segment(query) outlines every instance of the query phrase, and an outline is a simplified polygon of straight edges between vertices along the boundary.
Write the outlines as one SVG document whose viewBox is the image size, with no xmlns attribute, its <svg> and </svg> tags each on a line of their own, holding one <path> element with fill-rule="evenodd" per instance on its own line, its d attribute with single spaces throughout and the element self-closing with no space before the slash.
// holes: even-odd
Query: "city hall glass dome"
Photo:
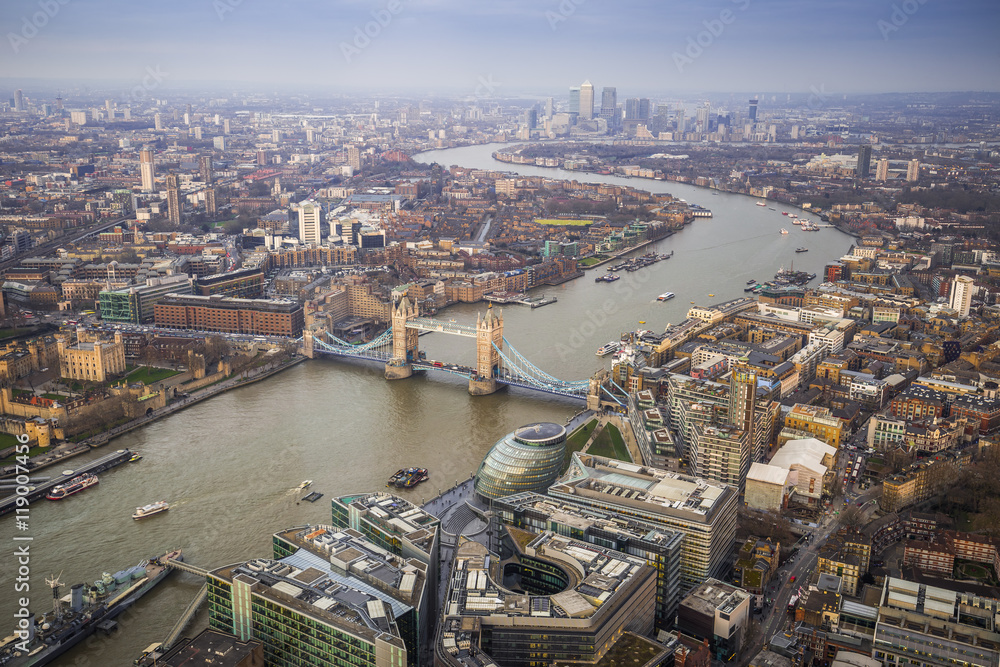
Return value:
<svg viewBox="0 0 1000 667">
<path fill-rule="evenodd" d="M 566 429 L 559 424 L 542 422 L 526 425 L 505 436 L 494 445 L 483 460 L 476 474 L 475 492 L 484 498 L 495 499 L 526 491 L 543 493 L 556 480 L 564 465 Z"/>
</svg>

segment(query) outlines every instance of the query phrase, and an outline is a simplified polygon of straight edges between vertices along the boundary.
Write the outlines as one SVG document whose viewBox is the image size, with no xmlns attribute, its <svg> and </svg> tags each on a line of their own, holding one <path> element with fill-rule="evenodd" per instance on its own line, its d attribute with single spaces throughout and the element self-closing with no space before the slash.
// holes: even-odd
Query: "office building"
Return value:
<svg viewBox="0 0 1000 667">
<path fill-rule="evenodd" d="M 240 641 L 236 636 L 229 633 L 206 628 L 193 638 L 184 638 L 179 640 L 164 653 L 158 648 L 143 654 L 133 663 L 139 667 L 266 667 L 262 642 L 256 640 Z"/>
<path fill-rule="evenodd" d="M 556 479 L 563 468 L 565 453 L 566 430 L 562 425 L 551 423 L 535 423 L 521 427 L 497 441 L 484 458 L 475 476 L 475 490 L 477 495 L 487 499 L 496 499 L 522 492 L 544 492 Z"/>
<path fill-rule="evenodd" d="M 554 106 L 555 106 L 553 97 L 547 97 L 545 105 L 545 116 L 547 119 L 551 119 L 554 113 Z"/>
<path fill-rule="evenodd" d="M 959 665 L 982 667 L 993 667 L 1000 664 L 1000 635 L 996 622 L 1000 615 L 1000 601 L 968 593 L 964 593 L 887 576 L 883 585 L 873 642 L 872 656 L 884 665 L 920 665 L 924 667 L 941 667 Z"/>
<path fill-rule="evenodd" d="M 951 285 L 949 303 L 950 307 L 954 310 L 958 312 L 959 316 L 964 318 L 969 316 L 972 295 L 975 290 L 975 282 L 973 278 L 960 275 L 955 277 Z"/>
<path fill-rule="evenodd" d="M 245 268 L 227 272 L 200 277 L 196 279 L 194 293 L 205 296 L 216 295 L 253 299 L 263 297 L 263 271 L 259 268 Z"/>
<path fill-rule="evenodd" d="M 417 558 L 406 558 L 386 551 L 354 529 L 322 525 L 306 525 L 275 533 L 272 538 L 273 559 L 282 559 L 307 556 L 315 556 L 328 563 L 337 583 L 363 591 L 367 588 L 375 589 L 389 596 L 394 604 L 394 620 L 405 646 L 410 665 L 418 664 L 422 647 L 429 646 L 434 631 L 436 580 L 429 578 L 428 564 Z"/>
<path fill-rule="evenodd" d="M 758 105 L 758 99 L 754 98 L 749 100 L 749 107 L 748 118 L 751 123 L 756 123 L 757 119 Z"/>
<path fill-rule="evenodd" d="M 862 144 L 859 148 L 856 170 L 856 176 L 860 179 L 868 178 L 870 171 L 872 148 L 871 144 Z"/>
<path fill-rule="evenodd" d="M 594 86 L 587 80 L 580 86 L 579 99 L 579 116 L 580 120 L 591 120 L 594 116 Z"/>
<path fill-rule="evenodd" d="M 681 590 L 685 592 L 711 576 L 727 576 L 730 553 L 735 539 L 738 498 L 738 490 L 733 486 L 658 469 L 591 455 L 575 453 L 565 476 L 549 488 L 548 496 L 607 512 L 613 512 L 623 518 L 635 518 L 653 525 L 683 533 L 680 580 Z"/>
<path fill-rule="evenodd" d="M 305 322 L 302 305 L 294 302 L 276 300 L 231 298 L 217 295 L 209 296 L 169 294 L 154 305 L 154 319 L 157 326 L 183 329 L 263 336 L 288 336 L 295 337 L 300 336 Z"/>
<path fill-rule="evenodd" d="M 21 112 L 25 111 L 25 107 L 23 93 L 21 89 L 16 89 L 14 96 L 14 111 Z"/>
<path fill-rule="evenodd" d="M 500 529 L 504 557 L 471 540 L 458 545 L 448 578 L 447 607 L 442 616 L 435 643 L 435 666 L 448 667 L 499 665 L 506 667 L 532 667 L 571 661 L 587 664 L 600 663 L 607 654 L 616 655 L 628 650 L 627 643 L 653 632 L 657 572 L 641 558 L 548 532 L 537 535 L 505 526 Z M 507 579 L 516 576 L 520 592 L 511 592 Z"/>
<path fill-rule="evenodd" d="M 168 294 L 192 294 L 192 279 L 185 275 L 173 275 L 147 279 L 145 285 L 133 286 L 112 290 L 101 290 L 97 296 L 102 321 L 139 324 L 152 322 L 154 318 L 154 305 Z"/>
<path fill-rule="evenodd" d="M 155 183 L 155 168 L 153 151 L 148 147 L 144 147 L 140 152 L 140 167 L 141 185 L 143 192 L 150 192 L 154 191 Z"/>
<path fill-rule="evenodd" d="M 657 584 L 655 629 L 668 631 L 673 628 L 679 596 L 679 578 L 680 556 L 683 534 L 678 531 L 659 527 L 639 519 L 618 516 L 612 512 L 604 511 L 533 493 L 521 493 L 493 501 L 490 506 L 504 524 L 535 533 L 550 532 L 628 553 L 642 558 L 658 571 Z"/>
<path fill-rule="evenodd" d="M 322 209 L 321 205 L 311 200 L 307 200 L 299 205 L 298 212 L 298 221 L 299 231 L 298 236 L 303 244 L 317 246 L 321 245 L 322 223 Z"/>
<path fill-rule="evenodd" d="M 625 109 L 625 120 L 646 121 L 650 118 L 650 100 L 647 98 L 630 98 L 626 100 Z"/>
<path fill-rule="evenodd" d="M 744 635 L 750 620 L 750 602 L 752 595 L 742 589 L 714 578 L 709 578 L 690 591 L 681 601 L 678 611 L 677 628 L 678 632 L 700 640 L 708 641 L 713 654 L 717 660 L 727 661 L 739 654 L 743 646 Z"/>
<path fill-rule="evenodd" d="M 428 564 L 432 572 L 436 572 L 440 546 L 440 520 L 406 500 L 386 492 L 376 492 L 367 494 L 342 496 L 332 499 L 332 523 L 335 527 L 358 531 L 367 539 L 387 551 L 403 558 L 415 558 Z"/>
<path fill-rule="evenodd" d="M 919 159 L 915 158 L 910 160 L 907 167 L 906 180 L 908 182 L 915 182 L 919 180 L 920 174 L 920 164 Z"/>
<path fill-rule="evenodd" d="M 537 125 L 537 108 L 526 109 L 523 115 L 523 123 L 528 130 L 532 130 L 536 129 Z"/>
<path fill-rule="evenodd" d="M 172 173 L 167 175 L 166 179 L 168 210 L 169 221 L 176 225 L 180 225 L 182 220 L 182 214 L 180 194 L 179 177 Z"/>
<path fill-rule="evenodd" d="M 580 105 L 580 87 L 569 87 L 568 108 L 568 113 L 572 115 L 579 115 Z"/>
<path fill-rule="evenodd" d="M 603 87 L 602 93 L 600 113 L 600 117 L 606 120 L 609 130 L 614 129 L 617 125 L 618 116 L 616 87 Z"/>
<path fill-rule="evenodd" d="M 272 667 L 299 667 L 306 664 L 316 667 L 340 667 L 347 664 L 363 667 L 402 666 L 412 664 L 397 620 L 411 613 L 413 608 L 397 600 L 381 586 L 375 587 L 345 573 L 352 564 L 346 557 L 326 559 L 303 548 L 294 554 L 281 559 L 256 559 L 212 570 L 207 576 L 209 628 L 234 634 L 240 641 L 259 640 L 264 646 L 266 664 Z"/>
</svg>

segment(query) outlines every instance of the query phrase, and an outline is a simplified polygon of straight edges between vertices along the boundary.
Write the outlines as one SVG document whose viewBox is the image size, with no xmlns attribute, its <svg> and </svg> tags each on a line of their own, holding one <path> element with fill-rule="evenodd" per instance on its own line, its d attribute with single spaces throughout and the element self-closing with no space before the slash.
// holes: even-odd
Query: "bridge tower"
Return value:
<svg viewBox="0 0 1000 667">
<path fill-rule="evenodd" d="M 315 358 L 314 343 L 314 336 L 313 332 L 304 328 L 302 342 L 299 352 L 304 356 L 310 359 Z M 321 334 L 326 329 L 316 332 Z"/>
<path fill-rule="evenodd" d="M 496 379 L 500 365 L 500 356 L 497 349 L 503 349 L 503 316 L 492 309 L 492 304 L 490 304 L 484 317 L 477 316 L 476 335 L 477 360 L 476 365 L 476 375 L 470 377 L 469 386 L 469 392 L 473 395 L 485 395 L 494 393 L 497 389 Z"/>
<path fill-rule="evenodd" d="M 415 303 L 411 304 L 408 298 L 404 297 L 392 308 L 392 357 L 385 367 L 385 378 L 389 380 L 408 378 L 412 375 L 412 363 L 418 359 L 418 330 L 406 328 L 407 319 L 418 316 L 418 309 Z"/>
</svg>

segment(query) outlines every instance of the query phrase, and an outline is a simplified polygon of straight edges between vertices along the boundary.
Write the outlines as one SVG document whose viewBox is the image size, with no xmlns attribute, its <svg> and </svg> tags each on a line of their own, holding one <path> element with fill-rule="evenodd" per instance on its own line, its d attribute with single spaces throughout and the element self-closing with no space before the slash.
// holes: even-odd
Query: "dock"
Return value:
<svg viewBox="0 0 1000 667">
<path fill-rule="evenodd" d="M 50 489 L 59 484 L 66 482 L 75 477 L 87 473 L 94 474 L 108 470 L 128 461 L 134 453 L 127 449 L 122 449 L 83 465 L 76 469 L 70 474 L 62 474 L 36 486 L 24 496 L 31 502 L 43 497 Z M 0 501 L 0 516 L 10 513 L 14 510 L 20 496 L 16 495 L 11 495 Z"/>
<path fill-rule="evenodd" d="M 502 292 L 496 292 L 482 296 L 489 303 L 507 304 L 516 304 L 529 306 L 531 308 L 535 308 L 551 304 L 557 302 L 557 298 L 544 295 L 533 296 L 529 296 L 524 293 Z"/>
<path fill-rule="evenodd" d="M 310 502 L 314 502 L 322 498 L 324 494 L 317 492 L 312 492 L 307 495 L 303 497 L 303 500 Z"/>
</svg>

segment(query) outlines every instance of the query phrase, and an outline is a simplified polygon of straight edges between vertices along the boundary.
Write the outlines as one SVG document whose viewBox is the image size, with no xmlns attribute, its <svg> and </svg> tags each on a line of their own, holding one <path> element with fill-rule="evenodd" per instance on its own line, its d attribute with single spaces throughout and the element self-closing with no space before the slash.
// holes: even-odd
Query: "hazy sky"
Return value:
<svg viewBox="0 0 1000 667">
<path fill-rule="evenodd" d="M 554 95 L 589 78 L 597 89 L 614 84 L 621 94 L 636 91 L 768 91 L 794 94 L 903 91 L 1000 90 L 1000 2 L 993 0 L 715 0 L 683 2 L 668 0 L 97 0 L 1 0 L 0 15 L 5 43 L 0 46 L 3 77 L 112 79 L 139 85 L 150 69 L 162 73 L 164 90 L 204 81 L 251 82 L 319 86 L 334 92 L 339 87 L 401 88 L 503 96 L 548 89 Z"/>
</svg>

